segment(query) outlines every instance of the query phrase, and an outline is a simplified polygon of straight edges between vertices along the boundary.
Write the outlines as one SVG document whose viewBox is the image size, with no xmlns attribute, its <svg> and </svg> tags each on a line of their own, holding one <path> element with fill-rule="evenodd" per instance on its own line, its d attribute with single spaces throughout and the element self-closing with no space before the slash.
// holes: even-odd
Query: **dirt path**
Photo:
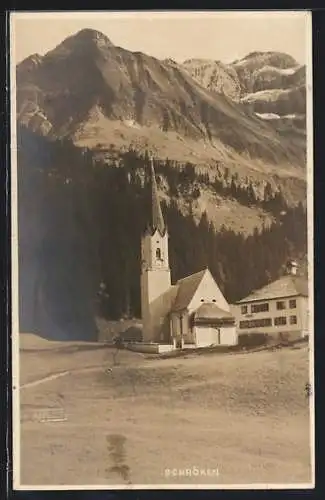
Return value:
<svg viewBox="0 0 325 500">
<path fill-rule="evenodd" d="M 31 382 L 23 384 L 20 388 L 22 389 L 39 385 L 46 382 L 56 379 L 60 377 L 68 375 L 71 372 L 69 371 L 63 371 L 65 372 L 61 372 L 44 377 L 40 379 L 35 380 Z"/>
<path fill-rule="evenodd" d="M 105 369 L 102 365 L 94 365 L 89 367 L 81 368 L 77 368 L 51 374 L 46 376 L 24 384 L 20 386 L 20 390 L 21 389 L 38 386 L 39 385 L 56 379 L 70 374 L 83 373 L 88 372 L 95 371 L 102 368 L 104 371 L 111 372 L 112 368 L 109 367 Z"/>
</svg>

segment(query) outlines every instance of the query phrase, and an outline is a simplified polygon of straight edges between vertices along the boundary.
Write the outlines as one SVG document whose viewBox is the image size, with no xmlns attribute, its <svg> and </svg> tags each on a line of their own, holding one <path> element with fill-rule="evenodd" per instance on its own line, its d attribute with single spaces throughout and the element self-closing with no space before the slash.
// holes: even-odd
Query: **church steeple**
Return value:
<svg viewBox="0 0 325 500">
<path fill-rule="evenodd" d="M 153 162 L 153 158 L 151 158 L 150 163 L 150 172 L 151 194 L 151 206 L 150 223 L 149 227 L 152 234 L 158 230 L 162 237 L 166 231 L 166 227 L 163 216 L 159 199 L 158 191 L 155 174 L 154 166 Z"/>
<path fill-rule="evenodd" d="M 141 239 L 141 304 L 143 327 L 143 337 L 144 341 L 160 340 L 161 326 L 160 322 L 161 318 L 162 310 L 168 303 L 162 299 L 163 295 L 171 288 L 171 274 L 169 266 L 168 245 L 168 233 L 161 209 L 155 175 L 153 161 L 151 158 L 150 165 L 150 188 L 151 194 L 148 209 L 148 227 Z M 149 195 L 146 199 L 149 203 Z"/>
</svg>

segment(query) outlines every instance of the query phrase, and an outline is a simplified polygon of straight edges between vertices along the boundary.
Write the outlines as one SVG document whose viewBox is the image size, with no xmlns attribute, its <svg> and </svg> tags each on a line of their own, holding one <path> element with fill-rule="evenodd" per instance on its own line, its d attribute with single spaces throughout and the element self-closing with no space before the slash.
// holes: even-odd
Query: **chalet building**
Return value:
<svg viewBox="0 0 325 500">
<path fill-rule="evenodd" d="M 180 280 L 172 286 L 168 252 L 168 232 L 163 217 L 159 200 L 153 164 L 151 160 L 151 211 L 147 229 L 141 240 L 141 257 L 142 261 L 141 278 L 141 301 L 143 328 L 143 342 L 168 345 L 173 348 L 200 347 L 218 344 L 223 345 L 233 345 L 237 343 L 237 336 L 234 317 L 231 313 L 230 307 L 219 288 L 210 271 L 206 269 Z"/>
<path fill-rule="evenodd" d="M 308 302 L 308 282 L 306 278 L 297 275 L 297 264 L 294 260 L 288 263 L 286 275 L 275 281 L 254 292 L 247 297 L 239 301 L 232 307 L 232 311 L 236 318 L 236 323 L 238 335 L 256 333 L 264 333 L 277 338 L 288 338 L 292 339 L 307 336 L 309 325 Z"/>
</svg>

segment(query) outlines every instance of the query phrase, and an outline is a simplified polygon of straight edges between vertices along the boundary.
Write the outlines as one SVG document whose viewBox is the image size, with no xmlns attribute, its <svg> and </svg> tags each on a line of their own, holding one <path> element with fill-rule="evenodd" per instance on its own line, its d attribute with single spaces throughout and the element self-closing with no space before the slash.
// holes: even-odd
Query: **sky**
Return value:
<svg viewBox="0 0 325 500">
<path fill-rule="evenodd" d="M 215 12 L 109 12 L 77 12 L 15 13 L 11 14 L 11 43 L 15 63 L 19 62 L 30 55 L 36 53 L 43 55 L 69 36 L 85 28 L 95 29 L 105 34 L 113 44 L 132 51 L 140 51 L 160 59 L 171 58 L 179 62 L 192 58 L 200 58 L 218 60 L 227 63 L 243 57 L 254 51 L 280 51 L 291 55 L 301 64 L 306 63 L 311 41 L 310 23 L 309 14 L 305 12 Z"/>
</svg>

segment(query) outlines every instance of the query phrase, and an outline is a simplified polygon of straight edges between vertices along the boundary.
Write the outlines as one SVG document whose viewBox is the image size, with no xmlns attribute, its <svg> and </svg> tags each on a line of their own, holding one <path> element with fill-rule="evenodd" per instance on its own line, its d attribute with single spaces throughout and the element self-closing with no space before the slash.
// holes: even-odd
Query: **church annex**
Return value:
<svg viewBox="0 0 325 500">
<path fill-rule="evenodd" d="M 230 307 L 219 288 L 210 271 L 206 269 L 182 279 L 172 286 L 168 252 L 168 230 L 164 220 L 160 204 L 153 163 L 151 159 L 151 212 L 148 216 L 148 225 L 141 241 L 141 301 L 143 328 L 143 342 L 171 345 L 175 348 L 196 347 L 201 347 L 213 345 L 232 345 L 237 344 L 237 336 L 234 318 L 230 311 Z"/>
</svg>

